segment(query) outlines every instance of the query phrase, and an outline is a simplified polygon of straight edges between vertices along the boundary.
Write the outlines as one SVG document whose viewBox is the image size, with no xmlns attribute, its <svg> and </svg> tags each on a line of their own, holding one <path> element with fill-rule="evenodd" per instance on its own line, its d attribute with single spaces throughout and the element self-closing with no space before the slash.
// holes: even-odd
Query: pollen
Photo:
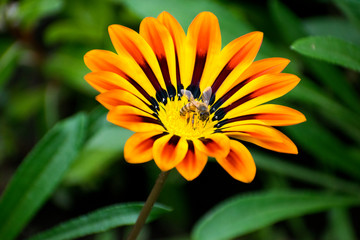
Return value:
<svg viewBox="0 0 360 240">
<path fill-rule="evenodd" d="M 205 121 L 200 120 L 198 114 L 195 112 L 190 112 L 183 116 L 180 115 L 180 110 L 188 103 L 187 99 L 183 97 L 180 100 L 176 99 L 174 101 L 170 101 L 165 105 L 161 103 L 160 104 L 159 118 L 166 129 L 170 133 L 178 136 L 187 138 L 188 140 L 196 139 L 208 136 L 213 133 L 214 129 L 214 124 L 211 119 L 213 117 L 211 116 Z"/>
</svg>

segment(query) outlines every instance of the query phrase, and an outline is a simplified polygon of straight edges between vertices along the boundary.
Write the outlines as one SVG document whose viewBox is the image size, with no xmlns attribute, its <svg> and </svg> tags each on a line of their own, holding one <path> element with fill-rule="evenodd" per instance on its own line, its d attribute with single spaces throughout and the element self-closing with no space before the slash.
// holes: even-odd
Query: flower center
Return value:
<svg viewBox="0 0 360 240">
<path fill-rule="evenodd" d="M 195 106 L 189 105 L 189 101 L 184 97 L 179 100 L 177 98 L 173 101 L 168 101 L 166 105 L 160 104 L 159 118 L 169 133 L 190 139 L 196 139 L 207 136 L 213 133 L 214 129 L 214 124 L 211 119 L 212 117 L 211 115 L 204 120 L 204 115 L 207 115 L 203 113 L 205 109 L 199 110 Z"/>
</svg>

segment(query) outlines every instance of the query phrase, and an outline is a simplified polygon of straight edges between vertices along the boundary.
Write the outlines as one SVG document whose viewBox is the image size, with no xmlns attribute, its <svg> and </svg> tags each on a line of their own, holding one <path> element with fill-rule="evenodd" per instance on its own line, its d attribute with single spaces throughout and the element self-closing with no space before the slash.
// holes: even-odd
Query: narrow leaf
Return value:
<svg viewBox="0 0 360 240">
<path fill-rule="evenodd" d="M 303 167 L 288 161 L 284 161 L 280 160 L 275 157 L 268 154 L 262 153 L 258 151 L 251 151 L 257 165 L 259 169 L 263 169 L 274 173 L 283 175 L 287 177 L 295 179 L 318 186 L 324 187 L 328 189 L 351 194 L 358 194 L 359 196 L 360 190 L 360 186 L 352 182 L 347 181 L 319 171 Z"/>
<path fill-rule="evenodd" d="M 335 135 L 329 130 L 320 124 L 316 122 L 312 116 L 308 116 L 306 123 L 297 125 L 285 130 L 290 133 L 294 140 L 300 144 L 304 149 L 318 160 L 320 160 L 322 164 L 328 166 L 333 169 L 342 171 L 355 178 L 360 179 L 360 158 L 351 154 L 351 144 L 345 144 Z"/>
<path fill-rule="evenodd" d="M 74 159 L 77 155 L 83 141 L 85 131 L 86 119 L 82 113 L 78 115 L 58 124 L 44 136 L 44 137 L 35 147 L 25 159 L 16 172 L 0 200 L 0 239 L 5 240 L 14 239 L 30 220 L 51 194 Z"/>
<path fill-rule="evenodd" d="M 293 43 L 291 47 L 294 50 L 304 55 L 335 64 L 358 71 L 360 71 L 360 47 L 357 46 L 343 40 L 333 37 L 313 36 L 311 37 L 301 38 Z"/>
<path fill-rule="evenodd" d="M 278 0 L 271 0 L 269 6 L 271 15 L 279 30 L 280 30 L 279 33 L 283 35 L 284 39 L 289 43 L 291 43 L 297 39 L 306 36 L 306 34 L 303 26 L 300 19 L 294 13 Z"/>
<path fill-rule="evenodd" d="M 349 213 L 348 209 L 342 208 L 336 208 L 331 211 L 330 212 L 330 229 L 331 235 L 335 238 L 333 239 L 352 240 L 356 240 L 357 238 L 354 229 L 352 225 L 351 217 Z"/>
<path fill-rule="evenodd" d="M 128 204 L 119 204 L 103 208 L 63 223 L 51 229 L 41 233 L 29 239 L 30 240 L 54 240 L 73 239 L 96 233 L 102 232 L 116 227 L 134 224 L 142 208 L 143 204 L 139 203 L 130 203 Z M 163 214 L 172 210 L 160 204 L 155 204 L 147 220 L 149 222 L 155 220 Z"/>
<path fill-rule="evenodd" d="M 347 17 L 359 30 L 360 28 L 360 1 L 356 0 L 332 0 Z"/>
<path fill-rule="evenodd" d="M 202 218 L 196 225 L 192 234 L 193 239 L 198 240 L 210 240 L 231 239 L 251 232 L 285 219 L 323 211 L 334 207 L 354 205 L 360 203 L 360 199 L 351 197 L 339 196 L 318 192 L 296 191 L 275 191 L 271 192 L 260 192 L 255 194 L 241 195 L 220 204 Z"/>
<path fill-rule="evenodd" d="M 54 0 L 50 1 L 46 0 L 24 0 L 19 2 L 19 4 L 18 17 L 24 27 L 29 28 L 42 18 L 48 16 L 50 16 L 57 13 L 62 9 L 64 5 L 64 1 L 62 0 Z"/>
<path fill-rule="evenodd" d="M 64 181 L 68 184 L 82 185 L 83 184 L 90 184 L 97 180 L 97 176 L 101 175 L 114 161 L 122 157 L 124 146 L 127 140 L 127 139 L 134 133 L 126 129 L 108 123 L 100 129 L 97 132 L 91 139 L 89 139 L 66 175 Z M 106 118 L 104 115 L 103 117 L 104 121 Z"/>
<path fill-rule="evenodd" d="M 354 26 L 350 22 L 343 18 L 330 16 L 324 16 L 320 17 L 318 16 L 313 18 L 305 19 L 304 23 L 306 31 L 309 35 L 314 35 L 331 36 L 342 39 L 346 41 L 351 42 L 358 45 L 360 44 L 360 31 Z"/>
<path fill-rule="evenodd" d="M 11 76 L 13 72 L 16 68 L 18 61 L 20 57 L 21 49 L 20 45 L 17 43 L 12 43 L 12 44 L 8 46 L 5 49 L 1 48 L 2 52 L 0 54 L 0 88 L 1 90 Z"/>
</svg>

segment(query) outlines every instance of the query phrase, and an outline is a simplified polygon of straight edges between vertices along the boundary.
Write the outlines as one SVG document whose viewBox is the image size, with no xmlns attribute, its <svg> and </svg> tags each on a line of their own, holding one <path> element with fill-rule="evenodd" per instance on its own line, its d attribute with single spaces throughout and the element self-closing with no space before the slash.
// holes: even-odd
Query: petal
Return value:
<svg viewBox="0 0 360 240">
<path fill-rule="evenodd" d="M 204 74 L 204 80 L 208 81 L 201 81 L 201 87 L 204 88 L 211 86 L 215 94 L 220 87 L 228 89 L 239 77 L 251 64 L 255 58 L 259 50 L 263 37 L 263 32 L 252 32 L 234 40 L 227 45 L 221 52 L 217 62 L 216 68 L 213 71 L 205 72 L 209 74 L 207 75 Z"/>
<path fill-rule="evenodd" d="M 145 93 L 146 97 L 135 88 L 131 83 L 122 77 L 117 74 L 110 72 L 101 71 L 99 72 L 93 72 L 89 73 L 84 77 L 87 82 L 93 87 L 100 92 L 103 93 L 110 90 L 119 89 L 126 91 L 138 97 L 142 100 L 148 104 L 150 104 L 151 99 L 149 95 Z"/>
<path fill-rule="evenodd" d="M 166 27 L 161 24 L 157 19 L 150 17 L 144 19 L 141 23 L 140 28 L 140 34 L 147 42 L 151 47 L 155 53 L 158 62 L 160 66 L 163 78 L 170 98 L 174 97 L 177 93 L 176 92 L 177 83 L 176 76 L 176 67 L 175 52 L 174 43 L 170 34 Z"/>
<path fill-rule="evenodd" d="M 158 139 L 154 142 L 153 149 L 153 154 L 154 160 L 158 167 L 163 171 L 167 171 L 173 168 L 177 165 L 183 160 L 187 153 L 188 149 L 188 144 L 185 138 L 182 138 L 176 135 L 168 134 Z"/>
<path fill-rule="evenodd" d="M 230 144 L 230 151 L 228 155 L 224 158 L 216 158 L 217 162 L 234 178 L 238 180 L 246 183 L 250 183 L 254 179 L 256 171 L 256 167 L 253 159 L 249 151 L 244 145 L 237 141 L 231 139 Z"/>
<path fill-rule="evenodd" d="M 271 104 L 265 104 L 263 105 L 257 106 L 253 108 L 243 112 L 238 116 L 229 119 L 225 119 L 219 122 L 215 127 L 227 127 L 240 125 L 247 124 L 261 124 L 273 126 L 285 126 L 297 124 L 306 121 L 305 116 L 300 112 L 294 109 L 287 107 L 279 105 Z"/>
<path fill-rule="evenodd" d="M 225 128 L 222 132 L 230 137 L 245 141 L 250 142 L 264 148 L 274 151 L 293 154 L 297 154 L 298 152 L 297 148 L 293 142 L 285 135 L 279 131 L 272 127 L 259 125 L 252 125 L 244 125 Z"/>
<path fill-rule="evenodd" d="M 218 133 L 214 133 L 216 134 L 212 134 L 208 137 L 199 139 L 201 141 L 193 141 L 196 148 L 197 148 L 202 152 L 206 153 L 208 156 L 215 157 L 222 157 L 226 156 L 229 152 L 230 146 L 230 141 L 228 137 L 224 134 Z"/>
<path fill-rule="evenodd" d="M 167 12 L 163 11 L 165 12 L 160 13 L 157 19 L 167 28 L 171 36 L 174 43 L 175 50 L 176 64 L 176 74 L 177 84 L 178 94 L 182 88 L 182 77 L 186 72 L 186 68 L 188 61 L 185 55 L 185 40 L 186 36 L 184 31 L 181 26 L 173 16 Z"/>
<path fill-rule="evenodd" d="M 137 63 L 126 57 L 118 55 L 112 52 L 103 50 L 94 50 L 87 52 L 84 58 L 85 63 L 90 70 L 94 72 L 101 71 L 112 72 L 117 74 L 124 78 L 128 81 L 140 92 L 145 96 L 155 96 L 156 92 L 154 88 L 146 76 L 141 69 L 137 64 Z"/>
<path fill-rule="evenodd" d="M 119 106 L 112 108 L 109 112 L 107 116 L 107 120 L 112 123 L 130 130 L 137 132 L 160 131 L 164 131 L 164 127 L 162 126 L 160 121 L 152 115 L 132 106 Z"/>
<path fill-rule="evenodd" d="M 247 84 L 237 92 L 224 103 L 222 108 L 218 109 L 215 113 L 214 120 L 220 120 L 226 115 L 227 118 L 232 118 L 241 115 L 241 113 L 251 108 L 269 101 L 280 97 L 284 95 L 292 89 L 299 83 L 300 79 L 296 76 L 292 74 L 282 73 L 277 74 L 267 74 L 257 78 Z"/>
<path fill-rule="evenodd" d="M 219 99 L 219 102 L 223 103 L 228 99 L 236 92 L 246 84 L 255 79 L 263 75 L 268 74 L 275 74 L 279 73 L 287 66 L 290 61 L 284 58 L 268 58 L 253 62 L 235 81 L 227 83 L 221 85 L 216 93 L 216 99 Z M 217 106 L 218 108 L 221 104 Z"/>
<path fill-rule="evenodd" d="M 135 107 L 144 111 L 150 114 L 154 111 L 154 110 L 150 108 L 150 105 L 145 104 L 141 99 L 134 95 L 126 91 L 118 89 L 113 89 L 115 90 L 108 91 L 98 95 L 96 98 L 100 103 L 108 109 L 110 110 L 115 107 L 121 105 L 126 105 Z"/>
<path fill-rule="evenodd" d="M 121 56 L 127 56 L 127 61 L 134 63 L 134 61 L 136 62 L 152 85 L 158 94 L 158 100 L 166 99 L 167 95 L 165 90 L 165 86 L 161 71 L 156 57 L 154 52 L 147 42 L 138 33 L 131 29 L 120 25 L 110 25 L 109 28 L 109 34 L 112 42 L 117 52 Z"/>
<path fill-rule="evenodd" d="M 188 151 L 183 161 L 182 161 L 175 167 L 178 171 L 186 180 L 190 181 L 198 177 L 204 168 L 206 164 L 208 159 L 207 155 L 197 149 L 192 141 L 188 141 L 189 147 L 188 146 Z"/>
<path fill-rule="evenodd" d="M 133 134 L 127 141 L 124 147 L 124 156 L 125 160 L 129 163 L 143 163 L 149 161 L 153 159 L 153 150 L 152 150 L 154 142 L 159 138 L 163 136 L 163 133 L 159 132 L 139 132 L 134 134 Z"/>
<path fill-rule="evenodd" d="M 196 16 L 188 28 L 187 41 L 189 51 L 186 52 L 186 58 L 188 61 L 189 67 L 184 79 L 182 79 L 185 88 L 188 88 L 193 94 L 196 99 L 200 95 L 199 86 L 201 80 L 206 81 L 203 77 L 204 72 L 212 71 L 217 63 L 216 58 L 221 49 L 221 37 L 219 24 L 215 15 L 209 12 L 202 12 Z"/>
</svg>

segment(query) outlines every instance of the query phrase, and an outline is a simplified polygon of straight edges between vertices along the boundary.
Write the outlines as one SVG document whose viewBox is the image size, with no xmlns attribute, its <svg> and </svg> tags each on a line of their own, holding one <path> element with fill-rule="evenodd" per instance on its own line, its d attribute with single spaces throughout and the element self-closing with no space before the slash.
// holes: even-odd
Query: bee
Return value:
<svg viewBox="0 0 360 240">
<path fill-rule="evenodd" d="M 209 118 L 210 114 L 209 108 L 209 104 L 212 93 L 212 91 L 211 87 L 208 87 L 203 91 L 202 96 L 202 102 L 195 100 L 191 92 L 192 91 L 182 89 L 181 91 L 182 95 L 186 96 L 187 100 L 188 99 L 189 103 L 188 103 L 180 109 L 180 115 L 185 117 L 187 113 L 193 113 L 193 116 L 192 123 L 194 123 L 194 119 L 195 115 L 198 115 L 198 117 L 201 121 L 205 121 Z"/>
</svg>

